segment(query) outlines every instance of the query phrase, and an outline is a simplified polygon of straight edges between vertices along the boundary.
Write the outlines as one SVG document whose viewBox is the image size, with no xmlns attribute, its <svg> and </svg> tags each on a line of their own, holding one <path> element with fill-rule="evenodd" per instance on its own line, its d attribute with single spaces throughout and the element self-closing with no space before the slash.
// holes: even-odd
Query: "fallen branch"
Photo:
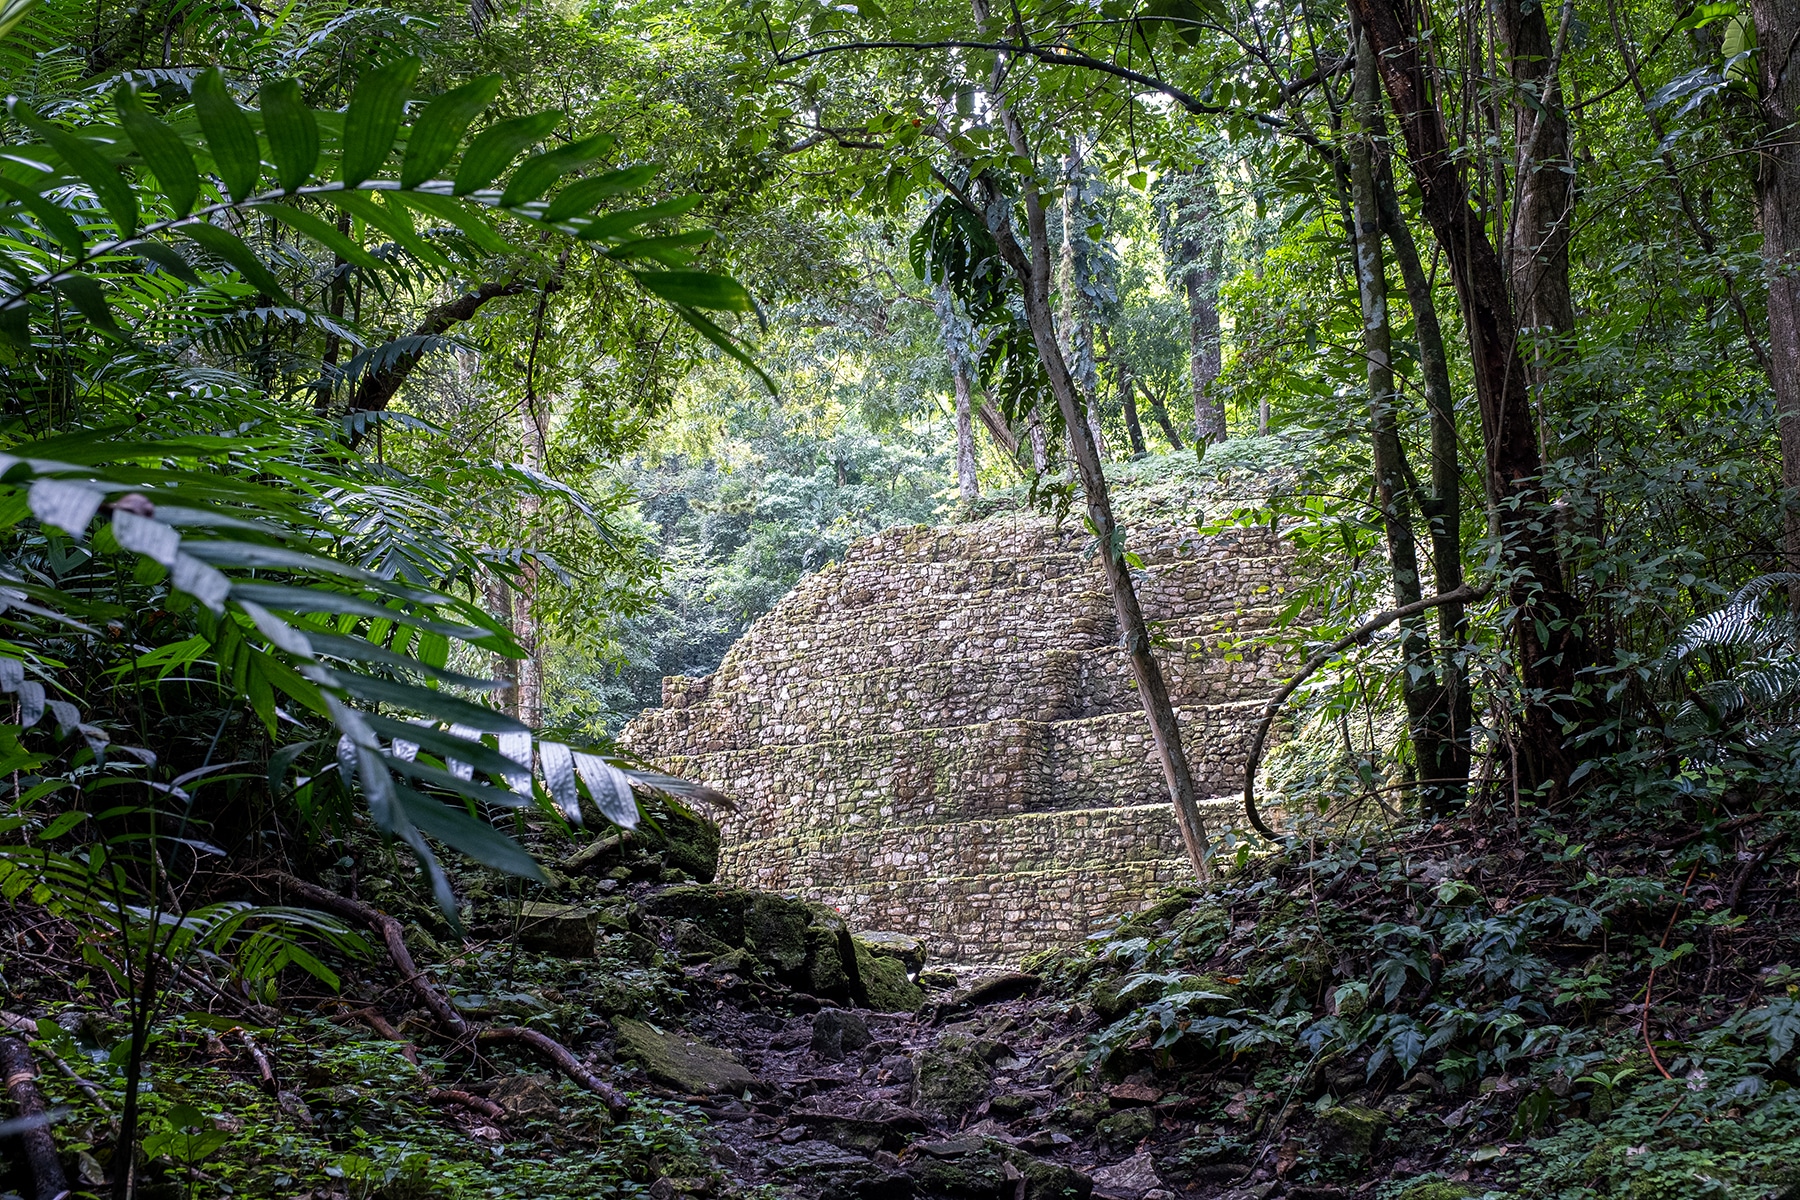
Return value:
<svg viewBox="0 0 1800 1200">
<path fill-rule="evenodd" d="M 60 1200 L 70 1194 L 69 1185 L 50 1130 L 51 1115 L 36 1081 L 37 1069 L 27 1043 L 18 1036 L 0 1036 L 0 1079 L 4 1079 L 4 1088 L 16 1111 L 20 1127 L 15 1127 L 28 1173 L 33 1181 L 35 1200 Z"/>
<path fill-rule="evenodd" d="M 380 935 L 405 984 L 451 1037 L 476 1043 L 518 1042 L 530 1047 L 578 1085 L 598 1095 L 615 1111 L 626 1108 L 624 1098 L 616 1089 L 582 1065 L 575 1055 L 560 1043 L 535 1030 L 471 1023 L 456 1010 L 445 995 L 418 969 L 404 941 L 404 928 L 399 920 L 372 907 L 286 873 L 274 872 L 262 878 L 316 907 L 358 923 Z"/>
<path fill-rule="evenodd" d="M 277 1094 L 279 1090 L 271 1063 L 266 1054 L 248 1031 L 239 1028 L 235 1030 L 246 1051 L 256 1066 L 264 1088 L 271 1094 Z"/>
<path fill-rule="evenodd" d="M 386 1040 L 401 1044 L 401 1053 L 414 1067 L 418 1065 L 417 1051 L 413 1043 L 396 1029 L 380 1012 L 372 1007 L 365 1007 L 348 1014 L 360 1019 L 370 1026 L 377 1034 Z"/>
<path fill-rule="evenodd" d="M 1246 814 L 1251 824 L 1259 834 L 1272 840 L 1277 836 L 1263 821 L 1255 803 L 1255 781 L 1269 730 L 1286 700 L 1317 670 L 1333 657 L 1352 646 L 1364 642 L 1379 631 L 1396 622 L 1446 604 L 1478 602 L 1486 597 L 1493 585 L 1489 584 L 1478 588 L 1466 585 L 1444 594 L 1380 613 L 1337 641 L 1315 653 L 1267 704 L 1252 739 L 1246 765 L 1244 800 Z"/>
<path fill-rule="evenodd" d="M 618 833 L 592 841 L 557 864 L 557 870 L 568 873 L 579 871 L 614 850 L 620 848 L 632 839 L 631 831 L 623 830 Z"/>
<path fill-rule="evenodd" d="M 501 1106 L 489 1100 L 458 1089 L 442 1089 L 431 1092 L 427 1098 L 430 1103 L 442 1105 L 454 1104 L 479 1113 L 495 1121 L 505 1121 L 505 1111 Z"/>
</svg>

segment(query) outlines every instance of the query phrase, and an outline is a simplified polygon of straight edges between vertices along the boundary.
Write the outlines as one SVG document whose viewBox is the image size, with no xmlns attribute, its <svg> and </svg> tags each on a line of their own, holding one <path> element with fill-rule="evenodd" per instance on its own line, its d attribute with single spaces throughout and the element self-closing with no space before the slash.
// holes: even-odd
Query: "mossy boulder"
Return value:
<svg viewBox="0 0 1800 1200">
<path fill-rule="evenodd" d="M 1485 1190 L 1468 1183 L 1434 1179 L 1421 1179 L 1409 1184 L 1396 1194 L 1395 1200 L 1469 1200 L 1483 1194 Z"/>
<path fill-rule="evenodd" d="M 651 916 L 672 920 L 687 920 L 724 945 L 734 947 L 745 945 L 745 912 L 759 896 L 746 889 L 694 884 L 671 887 L 643 901 L 643 911 Z"/>
<path fill-rule="evenodd" d="M 873 953 L 861 937 L 852 937 L 857 969 L 859 1001 L 874 1010 L 886 1012 L 915 1012 L 924 1004 L 924 993 L 908 976 L 903 960 Z"/>
<path fill-rule="evenodd" d="M 1025 1200 L 1088 1200 L 1093 1190 L 1092 1179 L 1074 1168 L 1040 1159 L 1016 1148 L 1008 1147 L 1002 1151 L 1004 1156 L 1023 1176 Z"/>
<path fill-rule="evenodd" d="M 1053 1120 L 1071 1130 L 1080 1131 L 1092 1130 L 1112 1112 L 1110 1100 L 1100 1092 L 1071 1094 L 1053 1113 Z"/>
<path fill-rule="evenodd" d="M 619 1057 L 637 1062 L 654 1081 L 690 1094 L 738 1093 L 759 1086 L 759 1081 L 729 1052 L 698 1039 L 660 1030 L 648 1023 L 627 1018 L 614 1020 L 616 1050 Z"/>
<path fill-rule="evenodd" d="M 744 911 L 742 945 L 779 973 L 799 972 L 805 965 L 807 956 L 807 927 L 814 922 L 810 905 L 776 896 L 763 894 L 755 896 Z"/>
<path fill-rule="evenodd" d="M 927 960 L 927 950 L 923 939 L 913 935 L 878 932 L 859 932 L 855 937 L 860 946 L 873 956 L 897 960 L 908 974 L 922 970 Z"/>
<path fill-rule="evenodd" d="M 1001 1156 L 996 1149 L 985 1148 L 951 1157 L 939 1157 L 930 1153 L 922 1154 L 907 1167 L 922 1195 L 950 1197 L 960 1200 L 997 1200 L 1012 1193 Z"/>
<path fill-rule="evenodd" d="M 526 901 L 519 906 L 518 915 L 521 941 L 527 948 L 566 958 L 588 957 L 594 953 L 595 922 L 591 911 L 579 906 Z"/>
<path fill-rule="evenodd" d="M 809 925 L 805 931 L 806 958 L 799 986 L 816 996 L 831 998 L 847 997 L 851 989 L 850 965 L 846 963 L 842 948 L 844 931 L 840 922 Z"/>
<path fill-rule="evenodd" d="M 1099 1120 L 1096 1125 L 1096 1132 L 1104 1141 L 1117 1147 L 1133 1145 L 1150 1136 L 1155 1131 L 1155 1120 L 1150 1110 L 1142 1108 L 1134 1108 L 1118 1112 Z"/>
<path fill-rule="evenodd" d="M 1354 1104 L 1344 1104 L 1328 1108 L 1318 1114 L 1317 1123 L 1321 1150 L 1326 1154 L 1359 1161 L 1366 1160 L 1377 1145 L 1388 1123 L 1388 1116 L 1376 1109 Z"/>
<path fill-rule="evenodd" d="M 719 829 L 714 823 L 683 809 L 664 803 L 652 814 L 654 825 L 649 822 L 640 825 L 637 832 L 646 853 L 659 854 L 666 865 L 702 882 L 710 882 L 716 877 L 720 844 Z"/>
<path fill-rule="evenodd" d="M 913 1106 L 921 1111 L 954 1121 L 971 1111 L 986 1095 L 991 1085 L 992 1075 L 990 1066 L 965 1037 L 947 1036 L 930 1048 L 919 1053 L 914 1060 Z"/>
</svg>

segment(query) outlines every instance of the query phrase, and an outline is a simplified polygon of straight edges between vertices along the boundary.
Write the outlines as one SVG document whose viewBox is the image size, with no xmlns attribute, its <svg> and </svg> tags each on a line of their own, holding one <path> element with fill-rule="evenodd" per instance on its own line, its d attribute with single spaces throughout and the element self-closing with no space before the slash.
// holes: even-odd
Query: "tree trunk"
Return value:
<svg viewBox="0 0 1800 1200">
<path fill-rule="evenodd" d="M 1141 391 L 1150 400 L 1152 415 L 1173 450 L 1178 451 L 1184 449 L 1184 443 L 1169 416 L 1164 398 L 1156 393 L 1140 379 L 1134 380 L 1136 389 Z"/>
<path fill-rule="evenodd" d="M 1387 161 L 1378 161 L 1377 183 L 1382 229 L 1393 248 L 1413 316 L 1430 431 L 1431 481 L 1429 493 L 1420 496 L 1416 506 L 1427 519 L 1436 592 L 1454 594 L 1463 584 L 1461 528 L 1461 479 L 1454 396 L 1432 286 L 1403 213 Z M 1437 606 L 1441 711 L 1447 727 L 1438 748 L 1439 762 L 1425 778 L 1444 781 L 1423 791 L 1428 810 L 1435 804 L 1447 811 L 1464 803 L 1472 757 L 1472 701 L 1465 659 L 1469 628 L 1465 604 L 1453 602 Z"/>
<path fill-rule="evenodd" d="M 1147 451 L 1135 397 L 1135 388 L 1129 366 L 1123 363 L 1117 365 L 1118 390 L 1133 456 L 1145 455 Z"/>
<path fill-rule="evenodd" d="M 1189 306 L 1190 377 L 1193 391 L 1195 441 L 1200 445 L 1225 440 L 1228 434 L 1222 397 L 1214 395 L 1216 381 L 1222 369 L 1218 291 L 1221 280 L 1223 240 L 1218 225 L 1220 219 L 1218 195 L 1207 164 L 1177 177 L 1175 199 L 1168 217 L 1170 242 L 1175 268 Z"/>
<path fill-rule="evenodd" d="M 1567 114 L 1564 108 L 1559 75 L 1561 44 L 1567 37 L 1566 23 L 1560 22 L 1558 37 L 1553 41 L 1543 5 L 1533 0 L 1499 0 L 1492 6 L 1507 54 L 1514 92 L 1514 203 L 1506 249 L 1515 316 L 1522 330 L 1553 339 L 1566 337 L 1574 328 L 1568 249 L 1573 216 L 1574 185 Z M 1543 388 L 1554 362 L 1534 346 L 1526 356 L 1533 387 Z"/>
<path fill-rule="evenodd" d="M 1098 404 L 1098 376 L 1092 307 L 1086 286 L 1091 268 L 1080 251 L 1078 230 L 1085 219 L 1080 202 L 1084 162 L 1079 139 L 1065 160 L 1061 219 L 1062 233 L 1059 290 L 1063 305 L 1059 322 L 1065 359 L 1082 398 L 1087 425 L 1102 461 L 1109 459 Z"/>
<path fill-rule="evenodd" d="M 1040 413 L 1034 403 L 1029 417 L 1028 434 L 1031 447 L 1033 468 L 1036 473 L 1041 474 L 1047 471 L 1049 467 L 1047 437 Z"/>
<path fill-rule="evenodd" d="M 1123 638 L 1190 861 L 1201 880 L 1210 880 L 1208 841 L 1174 709 L 1152 648 L 1148 630 L 1124 556 L 1101 461 L 1085 420 L 1078 391 L 1062 354 L 1050 300 L 1052 267 L 1048 228 L 1040 191 L 1028 175 L 1022 187 L 1029 252 L 1019 244 L 1012 225 L 1012 201 L 990 176 L 981 178 L 986 221 L 999 246 L 1003 260 L 1020 283 L 1026 319 L 1068 433 L 1071 456 L 1082 485 L 1088 518 L 1101 546 L 1101 558 Z M 995 94 L 995 109 L 1015 153 L 1029 161 L 1032 155 L 1020 127 L 1003 98 Z M 974 0 L 978 20 L 985 17 L 984 0 Z"/>
<path fill-rule="evenodd" d="M 978 416 L 998 446 L 999 445 L 1016 463 L 1021 451 L 1021 444 L 1019 439 L 1009 426 L 1003 414 L 984 396 L 978 408 Z"/>
<path fill-rule="evenodd" d="M 1409 475 L 1398 428 L 1398 402 L 1391 362 L 1391 328 L 1373 136 L 1380 111 L 1379 88 L 1373 54 L 1366 36 L 1358 36 L 1353 86 L 1355 127 L 1347 144 L 1352 220 L 1352 242 L 1362 321 L 1362 339 L 1369 394 L 1371 446 L 1377 493 L 1389 555 L 1394 606 L 1404 608 L 1423 599 L 1417 553 Z M 1401 622 L 1402 695 L 1421 785 L 1421 801 L 1428 812 L 1438 809 L 1434 782 L 1443 766 L 1446 726 L 1426 617 L 1422 612 Z"/>
<path fill-rule="evenodd" d="M 957 438 L 957 474 L 960 499 L 966 503 L 975 501 L 979 495 L 976 453 L 973 432 L 972 373 L 970 359 L 969 331 L 965 322 L 956 311 L 953 297 L 947 284 L 940 282 L 934 289 L 934 301 L 954 389 Z"/>
<path fill-rule="evenodd" d="M 967 365 L 958 358 L 952 363 L 955 393 L 957 440 L 957 469 L 959 497 L 964 503 L 971 503 L 979 498 L 972 416 L 971 381 Z"/>
<path fill-rule="evenodd" d="M 1750 0 L 1759 48 L 1756 58 L 1766 134 L 1760 149 L 1756 181 L 1758 214 L 1768 288 L 1769 372 L 1776 399 L 1784 507 L 1784 570 L 1800 573 L 1800 140 L 1796 140 L 1795 123 L 1800 113 L 1800 65 L 1793 62 L 1795 42 L 1800 39 L 1800 0 Z M 1796 606 L 1800 606 L 1800 588 L 1793 588 Z"/>
<path fill-rule="evenodd" d="M 1469 337 L 1486 456 L 1484 482 L 1502 544 L 1501 568 L 1513 609 L 1512 624 L 1523 695 L 1519 737 L 1521 787 L 1565 781 L 1574 764 L 1565 742 L 1564 726 L 1575 724 L 1574 678 L 1584 647 L 1580 610 L 1563 588 L 1561 562 L 1541 478 L 1542 470 L 1525 366 L 1518 351 L 1507 279 L 1479 218 L 1472 208 L 1457 158 L 1448 144 L 1442 114 L 1431 97 L 1414 33 L 1397 0 L 1351 0 L 1375 49 L 1386 91 L 1400 119 L 1412 169 L 1420 185 L 1425 215 L 1451 265 Z"/>
</svg>

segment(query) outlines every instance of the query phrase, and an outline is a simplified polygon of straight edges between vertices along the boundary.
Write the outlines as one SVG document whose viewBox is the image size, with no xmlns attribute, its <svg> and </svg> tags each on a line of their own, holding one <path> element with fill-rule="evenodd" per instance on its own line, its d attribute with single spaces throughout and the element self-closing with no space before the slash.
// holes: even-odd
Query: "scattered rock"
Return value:
<svg viewBox="0 0 1800 1200">
<path fill-rule="evenodd" d="M 1396 1195 L 1396 1200 L 1469 1200 L 1482 1194 L 1486 1190 L 1467 1183 L 1437 1179 L 1425 1179 L 1412 1182 Z"/>
<path fill-rule="evenodd" d="M 920 1053 L 914 1060 L 915 1075 L 912 1101 L 916 1108 L 949 1120 L 956 1120 L 971 1110 L 987 1094 L 991 1081 L 991 1071 L 986 1061 L 973 1050 L 966 1039 L 952 1036 L 944 1038 L 935 1046 Z"/>
<path fill-rule="evenodd" d="M 857 970 L 857 999 L 871 1009 L 886 1012 L 915 1012 L 924 1004 L 924 991 L 910 980 L 904 963 L 898 958 L 879 955 L 871 951 L 863 938 L 852 938 Z"/>
<path fill-rule="evenodd" d="M 1005 1120 L 1017 1120 L 1028 1115 L 1038 1107 L 1047 1096 L 1043 1094 L 1021 1093 L 1007 1093 L 992 1097 L 989 1102 L 989 1111 L 995 1116 Z"/>
<path fill-rule="evenodd" d="M 715 956 L 707 962 L 707 970 L 714 974 L 734 974 L 747 978 L 755 978 L 759 973 L 759 961 L 748 951 L 740 948 L 729 950 Z"/>
<path fill-rule="evenodd" d="M 874 956 L 898 960 L 908 973 L 919 972 L 928 958 L 924 940 L 914 935 L 878 932 L 864 932 L 855 934 L 856 940 Z"/>
<path fill-rule="evenodd" d="M 647 1023 L 620 1017 L 614 1022 L 618 1056 L 637 1061 L 654 1081 L 690 1094 L 736 1093 L 758 1086 L 758 1080 L 728 1052 L 698 1039 L 663 1033 Z"/>
<path fill-rule="evenodd" d="M 1028 1136 L 1019 1143 L 1021 1148 L 1039 1153 L 1055 1150 L 1073 1144 L 1074 1139 L 1069 1135 L 1059 1131 L 1042 1130 Z"/>
<path fill-rule="evenodd" d="M 921 1191 L 929 1195 L 945 1195 L 973 1200 L 993 1200 L 1003 1194 L 1001 1188 L 1008 1182 L 1006 1166 L 999 1154 L 979 1145 L 974 1152 L 945 1157 L 922 1154 L 910 1162 L 907 1168 Z"/>
<path fill-rule="evenodd" d="M 867 1154 L 904 1147 L 910 1137 L 925 1130 L 928 1125 L 919 1112 L 889 1103 L 871 1101 L 860 1106 L 852 1113 L 815 1109 L 798 1109 L 790 1112 L 790 1119 L 806 1126 L 814 1136 L 839 1147 Z"/>
<path fill-rule="evenodd" d="M 513 1076 L 503 1080 L 493 1088 L 488 1097 L 503 1109 L 509 1118 L 522 1119 L 555 1119 L 560 1110 L 550 1089 L 551 1076 L 541 1074 Z"/>
<path fill-rule="evenodd" d="M 1005 1152 L 1006 1162 L 1020 1174 L 1024 1184 L 1023 1194 L 1026 1200 L 1088 1200 L 1093 1190 L 1093 1179 L 1074 1168 L 1037 1158 L 1018 1148 Z"/>
<path fill-rule="evenodd" d="M 924 970 L 918 973 L 916 981 L 920 987 L 931 990 L 948 990 L 956 988 L 959 982 L 958 978 L 954 972 L 946 970 Z"/>
<path fill-rule="evenodd" d="M 1107 1095 L 1117 1105 L 1152 1105 L 1162 1099 L 1163 1094 L 1161 1090 L 1148 1084 L 1139 1082 L 1126 1082 L 1107 1088 Z"/>
<path fill-rule="evenodd" d="M 1321 1148 L 1324 1153 L 1359 1160 L 1367 1159 L 1385 1129 L 1388 1118 L 1378 1110 L 1355 1104 L 1343 1104 L 1326 1109 L 1317 1116 Z"/>
<path fill-rule="evenodd" d="M 1042 982 L 1039 976 L 1013 971 L 1009 971 L 988 978 L 953 996 L 948 1007 L 952 1009 L 963 1009 L 1002 1002 L 1036 993 Z"/>
<path fill-rule="evenodd" d="M 716 938 L 691 920 L 679 919 L 671 926 L 675 950 L 687 961 L 709 960 L 733 951 L 733 948 Z"/>
<path fill-rule="evenodd" d="M 1096 1132 L 1106 1142 L 1116 1146 L 1126 1146 L 1133 1145 L 1150 1136 L 1155 1131 L 1155 1119 L 1149 1110 L 1144 1108 L 1133 1108 L 1118 1112 L 1099 1121 L 1096 1126 Z"/>
<path fill-rule="evenodd" d="M 1149 1153 L 1144 1151 L 1123 1162 L 1096 1171 L 1093 1177 L 1093 1195 L 1101 1200 L 1143 1200 L 1148 1192 L 1162 1188 L 1162 1182 Z"/>
<path fill-rule="evenodd" d="M 592 914 L 583 907 L 532 901 L 521 903 L 518 910 L 521 942 L 528 948 L 566 958 L 587 957 L 594 953 L 594 926 Z"/>
<path fill-rule="evenodd" d="M 812 1053 L 828 1061 L 841 1061 L 847 1052 L 858 1051 L 871 1043 L 871 1036 L 866 1022 L 852 1012 L 840 1009 L 824 1009 L 814 1016 L 811 1024 L 810 1045 Z"/>
</svg>

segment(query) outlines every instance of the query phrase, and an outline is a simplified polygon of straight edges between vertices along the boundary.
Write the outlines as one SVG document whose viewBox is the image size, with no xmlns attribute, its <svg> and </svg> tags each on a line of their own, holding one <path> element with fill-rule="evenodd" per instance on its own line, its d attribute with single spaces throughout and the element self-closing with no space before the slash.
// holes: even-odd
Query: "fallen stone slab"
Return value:
<svg viewBox="0 0 1800 1200">
<path fill-rule="evenodd" d="M 1100 1169 L 1094 1173 L 1092 1195 L 1100 1200 L 1143 1200 L 1148 1192 L 1163 1189 L 1163 1184 L 1149 1153 L 1144 1151 L 1118 1164 Z"/>
<path fill-rule="evenodd" d="M 624 1018 L 614 1020 L 617 1053 L 620 1057 L 637 1062 L 654 1081 L 687 1093 L 702 1095 L 740 1092 L 760 1087 L 760 1081 L 728 1051 L 696 1038 L 661 1031 L 645 1022 Z"/>
<path fill-rule="evenodd" d="M 871 1154 L 881 1150 L 897 1150 L 905 1146 L 912 1136 L 926 1131 L 927 1123 L 922 1114 L 903 1106 L 871 1101 L 852 1112 L 836 1111 L 815 1107 L 800 1108 L 789 1112 L 789 1119 L 805 1126 L 813 1136 L 841 1148 Z"/>
</svg>

